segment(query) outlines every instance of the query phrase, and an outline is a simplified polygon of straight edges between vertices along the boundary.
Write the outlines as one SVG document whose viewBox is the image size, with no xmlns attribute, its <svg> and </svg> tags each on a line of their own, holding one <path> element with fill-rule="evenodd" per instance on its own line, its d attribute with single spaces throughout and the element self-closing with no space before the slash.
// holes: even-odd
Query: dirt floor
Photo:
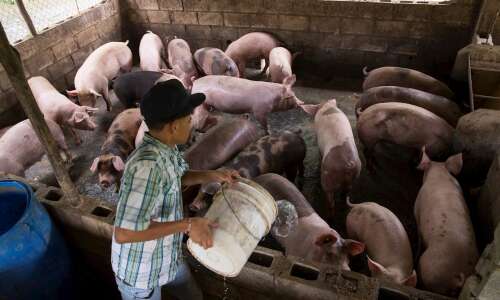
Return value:
<svg viewBox="0 0 500 300">
<path fill-rule="evenodd" d="M 350 196 L 353 203 L 371 201 L 376 202 L 386 207 L 398 216 L 409 234 L 414 254 L 416 257 L 418 241 L 417 232 L 413 212 L 413 206 L 422 178 L 422 173 L 415 169 L 421 154 L 417 151 L 388 145 L 379 145 L 376 149 L 374 168 L 369 171 L 364 167 L 359 179 L 355 183 Z M 105 202 L 117 202 L 117 196 L 113 187 L 104 192 L 97 184 L 97 176 L 91 173 L 89 169 L 94 158 L 99 154 L 99 150 L 106 136 L 106 132 L 113 119 L 123 108 L 113 95 L 113 109 L 111 113 L 106 112 L 104 102 L 100 101 L 98 105 L 100 109 L 96 116 L 99 127 L 93 132 L 80 131 L 83 141 L 82 145 L 76 147 L 72 140 L 68 141 L 74 157 L 74 161 L 71 173 L 81 193 L 94 197 L 102 198 Z M 296 109 L 287 111 L 270 114 L 269 122 L 272 133 L 287 129 L 300 129 L 307 146 L 307 154 L 305 160 L 305 175 L 303 193 L 320 215 L 325 218 L 327 214 L 326 205 L 320 183 L 320 156 L 313 127 L 313 119 L 301 110 Z M 298 81 L 294 89 L 297 96 L 307 103 L 318 103 L 335 98 L 339 107 L 348 117 L 355 130 L 356 118 L 354 112 L 354 106 L 356 102 L 356 93 L 361 86 L 361 82 L 334 80 L 330 83 L 324 83 L 322 87 L 309 87 L 314 79 L 307 81 Z M 26 176 L 31 179 L 40 180 L 45 183 L 55 185 L 56 181 L 51 172 L 51 168 L 46 158 L 39 162 L 26 172 Z M 328 221 L 332 227 L 345 237 L 345 218 L 349 210 L 344 199 L 338 198 L 337 203 L 337 210 L 334 218 Z M 353 259 L 352 264 L 353 270 L 368 274 L 363 257 Z M 279 245 L 270 237 L 266 237 L 261 244 L 268 247 L 279 249 Z M 362 157 L 362 147 L 357 140 L 359 153 Z M 348 86 L 348 88 L 338 88 L 337 85 Z"/>
</svg>

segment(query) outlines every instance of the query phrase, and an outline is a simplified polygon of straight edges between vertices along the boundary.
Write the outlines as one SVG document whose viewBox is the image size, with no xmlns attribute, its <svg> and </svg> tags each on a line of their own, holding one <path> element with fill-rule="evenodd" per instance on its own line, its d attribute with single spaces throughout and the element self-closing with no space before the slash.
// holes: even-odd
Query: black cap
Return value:
<svg viewBox="0 0 500 300">
<path fill-rule="evenodd" d="M 142 101 L 140 103 L 140 110 L 147 125 L 164 124 L 186 116 L 192 113 L 195 108 L 201 104 L 202 104 L 205 99 L 205 95 L 201 93 L 190 94 L 184 87 L 180 81 L 175 79 L 156 83 L 143 97 Z"/>
</svg>

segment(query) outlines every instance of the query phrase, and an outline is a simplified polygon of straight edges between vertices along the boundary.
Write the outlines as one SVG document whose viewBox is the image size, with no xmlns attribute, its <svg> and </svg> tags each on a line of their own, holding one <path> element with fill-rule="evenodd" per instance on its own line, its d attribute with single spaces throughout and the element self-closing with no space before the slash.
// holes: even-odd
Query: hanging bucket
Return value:
<svg viewBox="0 0 500 300">
<path fill-rule="evenodd" d="M 238 275 L 261 239 L 269 232 L 277 214 L 277 207 L 274 199 L 265 189 L 256 183 L 247 179 L 241 178 L 229 185 L 225 184 L 215 195 L 213 203 L 204 217 L 217 222 L 219 226 L 213 230 L 213 247 L 206 249 L 189 239 L 187 245 L 190 252 L 199 262 L 212 271 L 225 277 L 234 277 Z"/>
<path fill-rule="evenodd" d="M 6 180 L 0 182 L 0 299 L 32 300 L 37 299 L 74 299 L 72 292 L 72 281 L 70 275 L 70 258 L 64 241 L 52 223 L 50 218 L 45 209 L 37 200 L 29 186 L 20 181 Z"/>
</svg>

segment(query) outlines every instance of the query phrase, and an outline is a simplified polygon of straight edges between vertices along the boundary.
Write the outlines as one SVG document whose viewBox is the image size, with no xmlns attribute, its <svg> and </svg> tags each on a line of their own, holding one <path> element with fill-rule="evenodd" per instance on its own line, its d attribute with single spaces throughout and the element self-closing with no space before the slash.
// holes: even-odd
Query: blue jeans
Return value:
<svg viewBox="0 0 500 300">
<path fill-rule="evenodd" d="M 197 283 L 192 275 L 187 263 L 183 261 L 180 265 L 174 280 L 164 285 L 167 294 L 177 299 L 182 300 L 186 299 L 193 300 L 203 300 L 202 292 Z M 117 285 L 123 300 L 139 300 L 143 299 L 154 300 L 161 300 L 161 293 L 162 287 L 160 286 L 149 289 L 142 289 L 133 287 L 125 283 L 117 277 L 116 279 Z"/>
</svg>

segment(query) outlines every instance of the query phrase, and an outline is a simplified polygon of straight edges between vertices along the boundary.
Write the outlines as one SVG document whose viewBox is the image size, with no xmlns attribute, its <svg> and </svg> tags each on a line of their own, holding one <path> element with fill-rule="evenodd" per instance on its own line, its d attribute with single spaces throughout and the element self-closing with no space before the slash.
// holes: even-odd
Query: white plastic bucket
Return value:
<svg viewBox="0 0 500 300">
<path fill-rule="evenodd" d="M 226 277 L 234 277 L 238 275 L 262 237 L 268 233 L 277 215 L 277 206 L 272 196 L 262 187 L 256 183 L 247 179 L 241 178 L 236 182 L 229 185 L 224 185 L 214 196 L 214 200 L 205 217 L 220 224 L 213 232 L 213 247 L 206 249 L 189 239 L 187 243 L 188 249 L 195 258 L 206 267 L 216 273 Z"/>
</svg>

